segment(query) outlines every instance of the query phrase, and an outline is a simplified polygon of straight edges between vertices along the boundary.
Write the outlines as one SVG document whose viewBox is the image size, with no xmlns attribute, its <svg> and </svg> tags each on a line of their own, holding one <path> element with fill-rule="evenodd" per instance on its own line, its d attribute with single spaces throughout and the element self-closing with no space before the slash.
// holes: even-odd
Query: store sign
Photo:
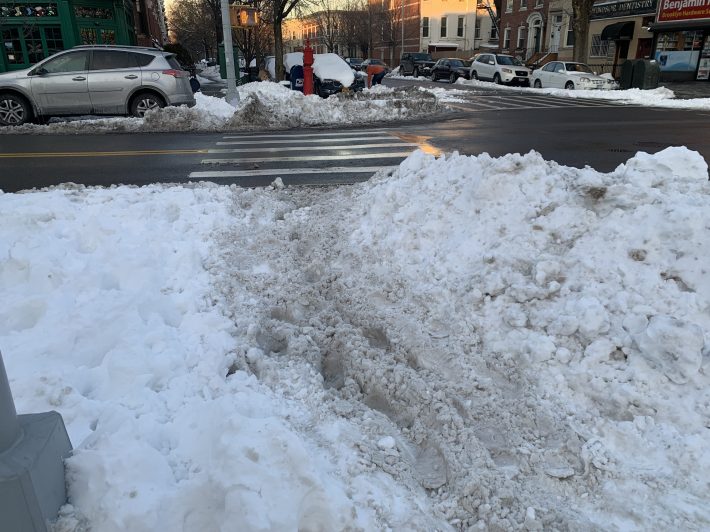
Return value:
<svg viewBox="0 0 710 532">
<path fill-rule="evenodd" d="M 597 4 L 593 5 L 591 15 L 591 20 L 641 15 L 655 13 L 657 5 L 657 0 L 626 0 L 626 1 Z"/>
<path fill-rule="evenodd" d="M 659 0 L 659 6 L 657 18 L 657 23 L 685 21 L 696 21 L 704 19 L 710 19 L 710 0 Z"/>
</svg>

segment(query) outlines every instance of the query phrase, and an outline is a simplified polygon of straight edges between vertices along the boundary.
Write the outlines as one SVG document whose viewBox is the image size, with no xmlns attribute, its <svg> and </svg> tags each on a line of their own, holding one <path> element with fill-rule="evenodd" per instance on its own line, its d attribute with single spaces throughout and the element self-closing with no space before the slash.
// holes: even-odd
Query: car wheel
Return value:
<svg viewBox="0 0 710 532">
<path fill-rule="evenodd" d="M 574 83 L 570 81 L 568 81 L 565 85 L 565 89 L 570 90 L 574 90 Z"/>
<path fill-rule="evenodd" d="M 471 79 L 476 80 L 480 79 L 478 77 L 478 75 L 477 73 L 474 69 L 471 74 Z"/>
<path fill-rule="evenodd" d="M 537 79 L 534 81 L 534 87 L 538 89 L 542 88 L 541 80 Z"/>
<path fill-rule="evenodd" d="M 131 106 L 131 115 L 142 119 L 147 111 L 162 108 L 166 105 L 164 100 L 159 96 L 151 92 L 143 92 L 134 97 Z"/>
<path fill-rule="evenodd" d="M 433 82 L 437 81 L 436 73 L 432 72 L 431 77 L 431 81 Z"/>
<path fill-rule="evenodd" d="M 451 73 L 449 77 L 449 80 L 450 84 L 454 84 L 456 81 L 457 77 L 455 73 Z"/>
<path fill-rule="evenodd" d="M 14 94 L 8 93 L 0 93 L 0 126 L 10 126 L 21 125 L 28 122 L 32 117 L 32 112 L 29 103 L 23 98 Z"/>
<path fill-rule="evenodd" d="M 501 78 L 499 74 L 497 73 L 496 73 L 493 78 L 493 82 L 498 85 L 502 84 L 501 83 Z"/>
<path fill-rule="evenodd" d="M 416 78 L 419 77 L 419 72 L 418 68 L 414 68 L 412 76 Z"/>
</svg>

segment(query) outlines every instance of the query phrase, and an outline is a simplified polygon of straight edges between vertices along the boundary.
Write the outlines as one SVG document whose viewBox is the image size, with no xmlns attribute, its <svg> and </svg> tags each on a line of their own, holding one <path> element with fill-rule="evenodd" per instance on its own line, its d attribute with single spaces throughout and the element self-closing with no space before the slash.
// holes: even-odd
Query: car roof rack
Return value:
<svg viewBox="0 0 710 532">
<path fill-rule="evenodd" d="M 124 49 L 139 50 L 157 52 L 164 52 L 164 50 L 157 48 L 140 46 L 124 45 L 95 44 L 85 44 L 83 45 L 78 45 L 73 47 L 74 49 L 87 48 L 91 48 Z"/>
</svg>

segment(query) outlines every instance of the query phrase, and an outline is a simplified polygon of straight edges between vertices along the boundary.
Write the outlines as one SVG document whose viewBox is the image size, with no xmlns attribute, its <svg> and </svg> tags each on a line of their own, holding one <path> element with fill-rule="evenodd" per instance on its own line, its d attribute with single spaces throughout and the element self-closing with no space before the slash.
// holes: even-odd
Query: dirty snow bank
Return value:
<svg viewBox="0 0 710 532">
<path fill-rule="evenodd" d="M 214 186 L 93 189 L 70 187 L 41 192 L 0 195 L 0 210 L 8 214 L 0 230 L 1 345 L 19 411 L 60 410 L 77 450 L 68 463 L 71 507 L 66 507 L 59 530 L 347 530 L 554 530 L 707 530 L 710 526 L 708 504 L 710 405 L 710 291 L 705 270 L 710 259 L 710 189 L 706 164 L 697 153 L 674 147 L 655 155 L 639 154 L 610 174 L 558 166 L 534 153 L 496 158 L 453 155 L 438 159 L 416 152 L 392 173 L 363 184 L 326 191 L 283 188 L 249 190 Z"/>
<path fill-rule="evenodd" d="M 615 101 L 621 103 L 651 107 L 658 107 L 693 110 L 710 110 L 710 98 L 676 99 L 673 91 L 665 87 L 645 90 L 635 88 L 622 90 L 571 90 L 551 88 L 544 88 L 540 89 L 525 87 L 517 87 L 501 85 L 496 85 L 478 80 L 467 80 L 460 78 L 455 84 L 498 90 L 505 90 L 523 93 L 539 94 L 570 98 L 579 98 Z"/>
<path fill-rule="evenodd" d="M 255 82 L 238 87 L 242 101 L 236 110 L 222 99 L 196 93 L 196 107 L 168 107 L 148 113 L 144 119 L 130 117 L 112 118 L 87 117 L 64 119 L 54 119 L 47 125 L 28 124 L 18 127 L 0 128 L 0 134 L 19 133 L 37 134 L 131 132 L 192 131 L 214 131 L 265 128 L 288 128 L 308 126 L 339 126 L 416 119 L 442 112 L 446 108 L 434 95 L 420 92 L 415 88 L 404 88 L 384 93 L 365 91 L 358 93 L 341 94 L 324 99 L 314 95 L 307 96 L 272 82 Z"/>
</svg>

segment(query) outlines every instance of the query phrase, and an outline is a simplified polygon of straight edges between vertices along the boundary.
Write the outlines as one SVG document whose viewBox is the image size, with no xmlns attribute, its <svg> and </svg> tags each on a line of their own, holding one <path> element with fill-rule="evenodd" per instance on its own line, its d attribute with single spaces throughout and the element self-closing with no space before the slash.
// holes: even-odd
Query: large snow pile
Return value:
<svg viewBox="0 0 710 532">
<path fill-rule="evenodd" d="M 144 118 L 106 118 L 88 117 L 65 119 L 53 119 L 49 125 L 26 124 L 22 126 L 0 128 L 0 134 L 22 133 L 41 134 L 74 133 L 192 131 L 231 131 L 261 128 L 291 128 L 307 126 L 340 126 L 417 119 L 444 111 L 446 107 L 433 95 L 420 91 L 415 87 L 403 88 L 382 92 L 365 90 L 357 93 L 343 93 L 324 99 L 315 95 L 307 96 L 274 82 L 254 82 L 239 87 L 241 102 L 236 109 L 222 99 L 197 93 L 195 107 L 170 107 L 148 112 Z"/>
<path fill-rule="evenodd" d="M 300 530 L 708 530 L 710 522 L 707 494 L 710 475 L 710 291 L 706 269 L 710 259 L 710 189 L 707 164 L 696 152 L 672 147 L 656 155 L 639 154 L 610 174 L 559 166 L 533 153 L 498 158 L 451 155 L 437 159 L 417 151 L 392 173 L 353 187 L 328 190 L 276 188 L 250 190 L 209 185 L 98 189 L 70 186 L 46 191 L 0 195 L 0 291 L 0 343 L 20 413 L 56 409 L 63 414 L 76 450 L 67 463 L 71 505 L 65 508 L 57 530 L 107 531 Z"/>
</svg>

